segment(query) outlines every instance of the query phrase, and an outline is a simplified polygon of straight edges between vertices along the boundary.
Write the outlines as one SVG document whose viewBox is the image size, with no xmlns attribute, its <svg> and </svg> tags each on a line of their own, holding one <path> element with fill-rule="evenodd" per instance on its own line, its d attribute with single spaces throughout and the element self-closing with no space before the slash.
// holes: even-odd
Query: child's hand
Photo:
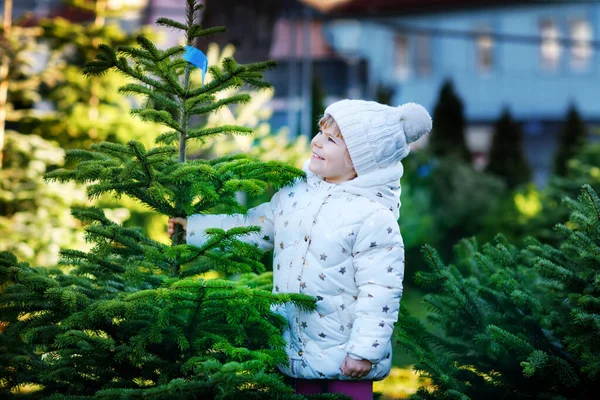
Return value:
<svg viewBox="0 0 600 400">
<path fill-rule="evenodd" d="M 176 217 L 174 218 L 169 218 L 168 223 L 168 232 L 170 239 L 174 233 L 176 224 L 179 224 L 182 228 L 185 231 L 187 227 L 187 219 L 185 218 Z"/>
<path fill-rule="evenodd" d="M 347 355 L 344 360 L 340 368 L 342 375 L 357 379 L 363 378 L 365 376 L 371 371 L 372 367 L 372 363 L 367 360 L 356 360 Z"/>
</svg>

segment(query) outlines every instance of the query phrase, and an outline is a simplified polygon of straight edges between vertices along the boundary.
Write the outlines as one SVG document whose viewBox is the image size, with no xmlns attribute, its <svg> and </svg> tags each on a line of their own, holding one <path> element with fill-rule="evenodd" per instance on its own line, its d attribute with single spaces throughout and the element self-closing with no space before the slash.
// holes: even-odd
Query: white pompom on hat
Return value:
<svg viewBox="0 0 600 400">
<path fill-rule="evenodd" d="M 398 107 L 393 107 L 370 101 L 345 99 L 334 103 L 327 107 L 324 114 L 333 117 L 339 127 L 348 149 L 353 164 L 358 176 L 363 175 L 377 169 L 383 169 L 400 161 L 407 156 L 410 150 L 409 144 L 415 141 L 430 131 L 432 127 L 432 121 L 430 116 L 423 106 L 415 103 L 407 103 Z"/>
</svg>

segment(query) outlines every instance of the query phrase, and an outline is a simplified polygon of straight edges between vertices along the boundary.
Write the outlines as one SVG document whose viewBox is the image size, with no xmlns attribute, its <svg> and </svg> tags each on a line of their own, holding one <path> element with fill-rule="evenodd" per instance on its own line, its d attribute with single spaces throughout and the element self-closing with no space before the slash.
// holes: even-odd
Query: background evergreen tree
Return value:
<svg viewBox="0 0 600 400">
<path fill-rule="evenodd" d="M 506 187 L 499 178 L 474 169 L 470 164 L 460 161 L 453 157 L 447 157 L 434 162 L 429 180 L 430 184 L 431 208 L 430 213 L 433 217 L 438 239 L 437 244 L 441 253 L 445 257 L 451 257 L 454 244 L 462 238 L 473 236 L 479 233 L 486 222 L 487 218 L 497 212 L 506 193 Z M 429 239 L 426 243 L 433 243 Z"/>
<path fill-rule="evenodd" d="M 544 188 L 539 191 L 531 187 L 522 188 L 516 191 L 503 211 L 495 214 L 487 223 L 486 229 L 490 234 L 486 237 L 492 237 L 495 233 L 500 231 L 512 238 L 513 243 L 522 242 L 526 237 L 531 236 L 547 244 L 559 245 L 561 238 L 559 232 L 554 229 L 555 225 L 567 219 L 569 214 L 568 209 L 562 206 L 562 200 L 566 197 L 576 197 L 584 184 L 589 184 L 595 192 L 600 192 L 600 143 L 584 145 L 568 162 L 566 176 L 552 175 Z M 514 207 L 519 199 L 529 211 L 529 215 L 525 215 Z"/>
<path fill-rule="evenodd" d="M 83 73 L 85 64 L 93 59 L 99 44 L 104 43 L 114 47 L 135 44 L 136 36 L 142 33 L 150 38 L 147 28 L 137 32 L 127 33 L 118 25 L 118 16 L 126 10 L 112 10 L 108 8 L 108 0 L 68 0 L 67 4 L 75 15 L 79 16 L 80 21 L 73 21 L 60 17 L 42 20 L 40 24 L 43 31 L 41 42 L 48 47 L 48 62 L 43 74 L 43 83 L 39 92 L 50 106 L 50 110 L 42 117 L 22 120 L 20 131 L 24 133 L 36 134 L 46 139 L 57 141 L 63 149 L 88 148 L 91 144 L 109 140 L 115 142 L 124 143 L 132 139 L 140 141 L 147 146 L 151 144 L 154 138 L 146 132 L 158 128 L 128 117 L 132 105 L 140 102 L 141 98 L 133 96 L 122 96 L 117 89 L 127 83 L 127 77 L 114 71 L 108 71 L 103 75 L 86 77 Z"/>
<path fill-rule="evenodd" d="M 107 218 L 101 208 L 77 208 L 72 211 L 85 226 L 86 238 L 94 247 L 88 252 L 64 250 L 62 263 L 71 269 L 68 275 L 58 269 L 29 267 L 7 252 L 0 255 L 0 321 L 5 330 L 0 336 L 0 394 L 5 395 L 25 384 L 37 384 L 31 398 L 123 398 L 178 399 L 296 398 L 275 371 L 275 365 L 286 360 L 281 333 L 285 320 L 270 310 L 272 305 L 290 301 L 305 309 L 313 309 L 315 300 L 302 295 L 272 293 L 252 286 L 265 287 L 265 278 L 247 274 L 241 281 L 199 279 L 199 274 L 215 270 L 230 274 L 259 272 L 265 268 L 257 261 L 262 253 L 253 245 L 239 241 L 239 235 L 257 234 L 258 227 L 237 228 L 227 231 L 212 228 L 210 238 L 202 247 L 188 246 L 179 228 L 169 245 L 149 239 L 137 228 L 126 228 Z M 136 117 L 166 126 L 168 130 L 156 138 L 157 145 L 149 149 L 134 140 L 124 144 L 106 142 L 94 145 L 90 150 L 69 150 L 67 157 L 78 160 L 76 168 L 51 172 L 47 177 L 55 181 L 88 183 L 87 195 L 93 198 L 105 193 L 131 197 L 168 217 L 214 212 L 245 212 L 235 198 L 238 191 L 260 196 L 270 183 L 278 188 L 302 176 L 301 171 L 277 161 L 265 163 L 240 155 L 208 160 L 187 160 L 186 153 L 188 143 L 225 133 L 248 133 L 248 128 L 230 125 L 211 128 L 189 129 L 192 116 L 205 115 L 223 107 L 250 101 L 246 93 L 218 100 L 215 96 L 221 90 L 248 85 L 260 88 L 269 86 L 262 79 L 262 72 L 274 64 L 270 62 L 240 65 L 232 58 L 225 59 L 220 67 L 210 66 L 213 81 L 203 86 L 190 85 L 190 75 L 199 73 L 182 59 L 183 46 L 160 50 L 144 36 L 138 36 L 138 47 L 101 45 L 96 60 L 87 66 L 87 74 L 100 75 L 113 68 L 137 81 L 121 88 L 122 93 L 133 93 L 146 97 L 145 107 L 132 110 Z M 182 31 L 189 46 L 197 38 L 219 33 L 223 28 L 204 28 L 195 23 L 202 5 L 188 0 L 186 24 L 162 18 L 157 23 Z M 176 118 L 164 110 L 165 105 L 180 111 Z"/>
<path fill-rule="evenodd" d="M 403 310 L 399 325 L 398 342 L 419 360 L 415 367 L 433 381 L 433 390 L 420 389 L 414 398 L 421 399 L 479 398 L 494 399 L 517 398 L 591 399 L 596 397 L 595 388 L 600 378 L 599 349 L 600 331 L 594 322 L 600 312 L 600 293 L 597 289 L 600 255 L 600 201 L 594 191 L 586 184 L 578 201 L 567 201 L 572 216 L 567 224 L 557 226 L 563 238 L 559 246 L 551 246 L 532 240 L 522 249 L 512 245 L 500 235 L 495 241 L 480 247 L 474 239 L 462 241 L 457 248 L 459 262 L 455 265 L 445 265 L 432 247 L 425 246 L 423 252 L 432 272 L 420 273 L 417 279 L 430 292 L 424 299 L 431 312 L 429 317 L 440 329 L 430 329 Z"/>
<path fill-rule="evenodd" d="M 40 99 L 38 92 L 41 76 L 35 61 L 40 49 L 36 41 L 41 33 L 41 29 L 37 27 L 27 27 L 28 16 L 12 23 L 10 1 L 5 1 L 4 6 L 4 22 L 0 38 L 0 130 L 0 231 L 0 251 L 13 251 L 21 260 L 40 265 L 55 265 L 58 260 L 58 251 L 61 246 L 84 248 L 83 235 L 78 231 L 79 223 L 70 215 L 70 208 L 75 202 L 85 200 L 84 190 L 73 184 L 43 184 L 44 173 L 63 165 L 64 151 L 54 143 L 35 135 L 24 135 L 16 132 L 19 120 L 33 115 L 35 105 Z"/>
<path fill-rule="evenodd" d="M 379 102 L 379 103 L 388 105 L 393 106 L 392 102 L 395 92 L 395 90 L 393 86 L 383 84 L 379 84 L 376 89 L 375 97 L 375 101 Z"/>
<path fill-rule="evenodd" d="M 489 161 L 485 171 L 499 177 L 505 182 L 508 188 L 512 189 L 519 185 L 529 182 L 531 178 L 531 169 L 524 154 L 523 143 L 523 134 L 520 126 L 517 122 L 513 120 L 509 110 L 505 109 L 500 117 L 495 124 L 491 148 L 489 154 Z"/>
<path fill-rule="evenodd" d="M 3 148 L 7 129 L 14 128 L 15 122 L 24 116 L 31 109 L 33 104 L 39 97 L 36 92 L 39 84 L 39 79 L 36 75 L 32 63 L 32 53 L 36 46 L 36 38 L 40 33 L 39 29 L 25 26 L 28 20 L 27 16 L 18 21 L 13 22 L 12 13 L 13 0 L 5 0 L 3 4 L 0 31 L 0 167 L 2 167 Z"/>
<path fill-rule="evenodd" d="M 11 251 L 22 260 L 41 266 L 54 266 L 58 261 L 59 248 L 64 247 L 83 249 L 87 247 L 80 231 L 81 224 L 69 213 L 72 205 L 85 203 L 85 191 L 81 186 L 73 183 L 55 183 L 44 184 L 43 177 L 45 173 L 62 165 L 65 152 L 54 144 L 35 135 L 22 135 L 12 131 L 7 131 L 4 150 L 4 162 L 0 172 L 0 247 L 0 251 Z"/>
<path fill-rule="evenodd" d="M 434 109 L 433 120 L 433 129 L 429 136 L 429 147 L 434 155 L 438 157 L 444 157 L 449 156 L 457 158 L 466 162 L 470 162 L 472 158 L 466 144 L 465 134 L 466 124 L 462 102 L 455 92 L 452 82 L 450 80 L 446 80 L 441 88 L 438 100 Z"/>
<path fill-rule="evenodd" d="M 567 172 L 567 165 L 569 160 L 574 157 L 577 152 L 585 143 L 587 139 L 587 134 L 586 127 L 579 114 L 574 104 L 571 104 L 568 111 L 566 121 L 565 121 L 559 134 L 557 152 L 555 156 L 554 167 L 554 173 L 559 176 L 566 176 Z"/>
</svg>

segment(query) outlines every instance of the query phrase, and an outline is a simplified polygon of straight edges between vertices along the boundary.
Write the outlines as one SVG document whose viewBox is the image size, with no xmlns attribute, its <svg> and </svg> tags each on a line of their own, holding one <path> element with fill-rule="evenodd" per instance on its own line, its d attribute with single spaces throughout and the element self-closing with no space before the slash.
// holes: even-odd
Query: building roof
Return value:
<svg viewBox="0 0 600 400">
<path fill-rule="evenodd" d="M 371 15 L 404 14 L 428 12 L 435 12 L 453 10 L 460 8 L 482 8 L 492 6 L 515 4 L 542 3 L 547 1 L 535 0 L 454 0 L 298 0 L 306 5 L 322 13 L 332 15 Z"/>
</svg>

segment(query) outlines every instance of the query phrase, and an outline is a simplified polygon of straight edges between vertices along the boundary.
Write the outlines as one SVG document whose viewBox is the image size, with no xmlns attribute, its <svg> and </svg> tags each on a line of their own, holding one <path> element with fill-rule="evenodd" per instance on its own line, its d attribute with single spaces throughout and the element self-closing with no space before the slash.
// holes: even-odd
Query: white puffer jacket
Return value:
<svg viewBox="0 0 600 400">
<path fill-rule="evenodd" d="M 291 377 L 309 379 L 350 379 L 341 374 L 340 367 L 347 354 L 356 359 L 366 359 L 372 362 L 374 368 L 364 379 L 379 380 L 388 376 L 391 367 L 392 337 L 394 323 L 397 319 L 404 271 L 404 247 L 398 224 L 400 187 L 399 181 L 404 169 L 401 164 L 361 176 L 341 184 L 331 184 L 309 171 L 306 162 L 307 182 L 302 181 L 278 191 L 269 202 L 249 210 L 247 215 L 195 215 L 188 218 L 187 244 L 201 245 L 206 239 L 202 232 L 209 227 L 228 229 L 238 226 L 261 226 L 262 232 L 244 239 L 260 246 L 264 250 L 274 249 L 274 292 L 303 293 L 317 298 L 316 312 L 306 312 L 289 305 L 279 307 L 277 311 L 288 319 L 288 328 L 284 333 L 290 365 L 280 367 L 281 371 Z"/>
</svg>

